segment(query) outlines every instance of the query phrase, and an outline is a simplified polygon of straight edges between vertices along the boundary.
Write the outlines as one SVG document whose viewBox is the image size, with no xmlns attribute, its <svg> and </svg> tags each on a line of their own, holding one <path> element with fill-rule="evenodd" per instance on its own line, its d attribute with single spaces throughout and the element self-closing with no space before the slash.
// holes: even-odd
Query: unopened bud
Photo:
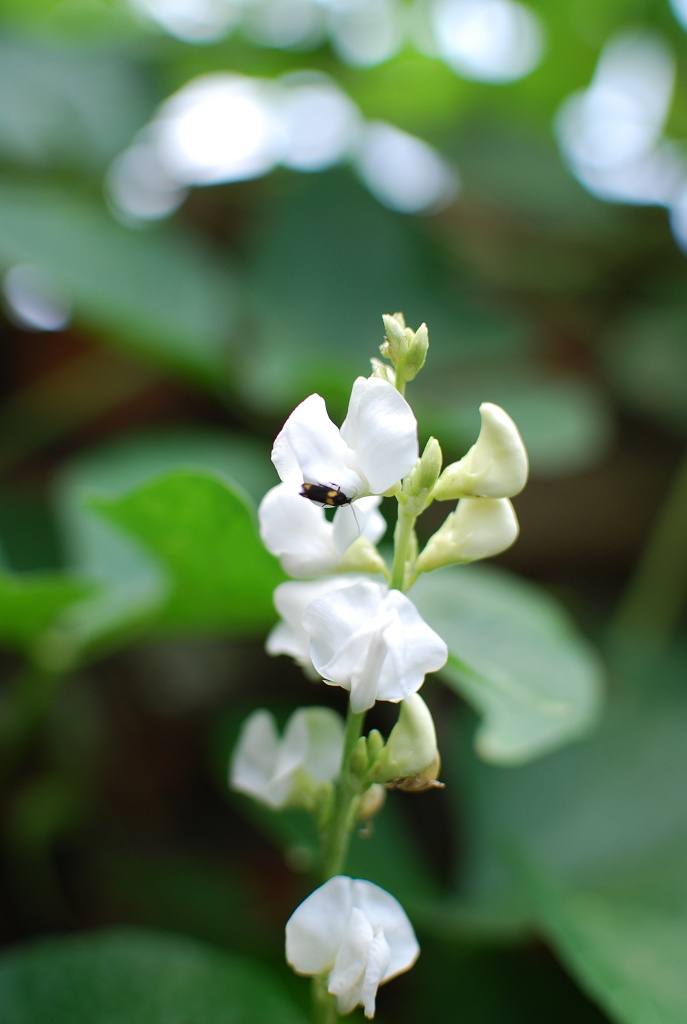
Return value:
<svg viewBox="0 0 687 1024">
<path fill-rule="evenodd" d="M 372 367 L 371 377 L 381 379 L 395 387 L 396 381 L 396 377 L 394 368 L 384 363 L 379 359 L 374 357 L 370 360 Z M 383 353 L 384 346 L 381 347 L 382 354 L 389 358 L 388 351 Z"/>
<path fill-rule="evenodd" d="M 503 409 L 492 403 L 483 403 L 480 407 L 481 429 L 477 441 L 462 459 L 446 468 L 434 488 L 433 497 L 438 500 L 453 500 L 464 497 L 507 498 L 518 494 L 525 486 L 528 475 L 528 459 L 525 446 L 514 422 Z"/>
<path fill-rule="evenodd" d="M 362 777 L 366 773 L 368 762 L 366 739 L 362 735 L 357 742 L 351 753 L 348 765 L 350 772 L 354 775 Z"/>
<path fill-rule="evenodd" d="M 380 349 L 382 355 L 392 361 L 394 365 L 405 361 L 408 351 L 409 344 L 408 333 L 402 313 L 397 313 L 392 316 L 387 314 L 382 317 L 385 329 L 386 339 Z"/>
<path fill-rule="evenodd" d="M 403 482 L 403 493 L 405 497 L 409 514 L 416 516 L 420 515 L 431 503 L 433 499 L 433 489 L 441 470 L 442 454 L 440 446 L 437 440 L 431 436 L 426 445 L 423 454 L 417 461 Z"/>
<path fill-rule="evenodd" d="M 373 776 L 377 781 L 397 784 L 399 780 L 420 775 L 437 761 L 438 755 L 434 723 L 428 707 L 419 694 L 413 694 L 401 702 L 398 721 L 392 730 L 386 745 L 381 753 L 373 770 Z"/>
<path fill-rule="evenodd" d="M 510 499 L 462 498 L 455 511 L 449 515 L 437 532 L 431 537 L 415 563 L 417 571 L 426 572 L 452 564 L 472 561 L 494 556 L 511 546 L 518 537 L 519 525 Z"/>
<path fill-rule="evenodd" d="M 428 330 L 424 322 L 413 335 L 409 341 L 406 360 L 404 368 L 404 377 L 408 381 L 412 380 L 422 368 L 426 359 L 429 345 Z"/>
</svg>

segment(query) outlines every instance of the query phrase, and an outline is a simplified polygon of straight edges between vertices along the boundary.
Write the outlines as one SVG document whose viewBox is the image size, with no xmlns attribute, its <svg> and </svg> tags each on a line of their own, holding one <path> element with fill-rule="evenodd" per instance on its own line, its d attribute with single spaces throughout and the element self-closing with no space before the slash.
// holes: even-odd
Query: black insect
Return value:
<svg viewBox="0 0 687 1024">
<path fill-rule="evenodd" d="M 351 504 L 355 496 L 348 497 L 337 484 L 327 484 L 311 483 L 303 482 L 300 495 L 318 505 L 336 508 Z"/>
</svg>

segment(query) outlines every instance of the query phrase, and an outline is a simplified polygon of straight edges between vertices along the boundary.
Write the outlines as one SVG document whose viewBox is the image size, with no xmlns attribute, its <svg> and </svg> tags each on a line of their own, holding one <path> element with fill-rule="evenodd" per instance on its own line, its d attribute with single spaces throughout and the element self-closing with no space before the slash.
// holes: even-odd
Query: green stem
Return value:
<svg viewBox="0 0 687 1024">
<path fill-rule="evenodd" d="M 333 814 L 324 838 L 322 865 L 322 877 L 324 881 L 338 874 L 343 870 L 352 832 L 355 822 L 360 794 L 360 780 L 350 769 L 350 758 L 362 731 L 365 712 L 356 713 L 351 710 L 350 703 L 346 723 L 342 764 L 335 797 Z"/>
<path fill-rule="evenodd" d="M 649 540 L 642 554 L 630 584 L 616 612 L 610 631 L 611 645 L 622 644 L 632 637 L 650 641 L 652 646 L 658 647 L 668 639 L 676 624 L 687 597 L 687 456 L 677 472 L 670 491 L 661 509 Z"/>
<path fill-rule="evenodd" d="M 334 998 L 329 995 L 325 978 L 321 976 L 313 977 L 312 984 L 312 996 L 313 1018 L 314 1024 L 338 1024 L 340 1018 L 337 1012 L 336 1004 Z"/>
<path fill-rule="evenodd" d="M 394 556 L 390 584 L 390 589 L 397 589 L 404 592 L 406 565 L 410 555 L 412 538 L 416 517 L 407 513 L 400 503 L 394 538 Z"/>
</svg>

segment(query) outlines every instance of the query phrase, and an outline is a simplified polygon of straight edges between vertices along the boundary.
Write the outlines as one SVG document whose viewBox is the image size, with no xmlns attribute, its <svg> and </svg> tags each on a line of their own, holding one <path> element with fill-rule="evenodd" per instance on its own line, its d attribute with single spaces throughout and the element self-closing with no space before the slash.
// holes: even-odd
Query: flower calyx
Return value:
<svg viewBox="0 0 687 1024">
<path fill-rule="evenodd" d="M 441 471 L 442 463 L 442 452 L 439 443 L 434 437 L 430 437 L 421 456 L 403 481 L 401 499 L 405 506 L 405 512 L 416 517 L 423 513 L 434 499 L 433 492 Z"/>
<path fill-rule="evenodd" d="M 415 331 L 407 327 L 402 313 L 396 313 L 392 315 L 386 314 L 382 317 L 385 329 L 385 340 L 380 347 L 381 356 L 390 360 L 395 369 L 396 386 L 401 390 L 407 382 L 413 380 L 425 363 L 429 345 L 428 330 L 424 323 Z"/>
</svg>

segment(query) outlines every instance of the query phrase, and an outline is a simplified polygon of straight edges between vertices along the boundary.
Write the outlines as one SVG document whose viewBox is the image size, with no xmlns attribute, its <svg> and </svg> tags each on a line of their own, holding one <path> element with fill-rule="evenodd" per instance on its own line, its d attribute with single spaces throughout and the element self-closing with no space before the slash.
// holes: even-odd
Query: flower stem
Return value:
<svg viewBox="0 0 687 1024">
<path fill-rule="evenodd" d="M 403 592 L 405 583 L 406 567 L 411 551 L 411 540 L 415 523 L 416 517 L 404 510 L 404 505 L 400 504 L 394 538 L 394 556 L 390 584 L 390 589 L 397 589 Z"/>
<path fill-rule="evenodd" d="M 314 1024 L 337 1024 L 340 1020 L 336 1007 L 335 999 L 329 995 L 326 985 L 326 979 L 321 976 L 315 976 L 312 981 L 312 1003 Z"/>
<path fill-rule="evenodd" d="M 361 734 L 365 712 L 356 713 L 352 711 L 349 704 L 345 732 L 342 765 L 336 791 L 333 814 L 323 842 L 322 875 L 323 882 L 337 874 L 343 870 L 352 832 L 356 818 L 361 790 L 359 777 L 351 771 L 350 764 L 351 755 Z"/>
</svg>

